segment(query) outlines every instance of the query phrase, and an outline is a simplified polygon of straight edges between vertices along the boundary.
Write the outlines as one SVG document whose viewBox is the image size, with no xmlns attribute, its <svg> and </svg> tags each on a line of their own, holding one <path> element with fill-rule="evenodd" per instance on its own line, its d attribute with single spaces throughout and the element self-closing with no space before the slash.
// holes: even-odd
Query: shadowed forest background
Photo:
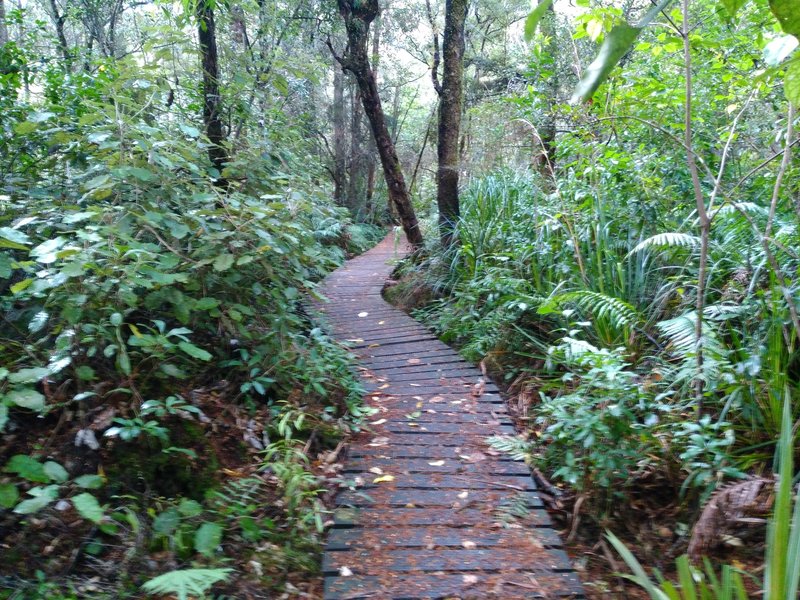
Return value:
<svg viewBox="0 0 800 600">
<path fill-rule="evenodd" d="M 490 438 L 489 450 L 525 460 L 532 470 L 591 597 L 718 598 L 796 599 L 800 565 L 800 502 L 796 500 L 800 382 L 800 165 L 796 157 L 800 76 L 800 7 L 796 0 L 484 0 L 181 0 L 0 0 L 0 598 L 320 598 L 320 554 L 336 488 L 359 485 L 341 474 L 348 436 L 369 429 L 371 414 L 348 347 L 332 340 L 307 308 L 322 277 L 398 228 L 417 250 L 398 264 L 385 296 L 435 331 L 504 388 L 520 434 Z"/>
</svg>

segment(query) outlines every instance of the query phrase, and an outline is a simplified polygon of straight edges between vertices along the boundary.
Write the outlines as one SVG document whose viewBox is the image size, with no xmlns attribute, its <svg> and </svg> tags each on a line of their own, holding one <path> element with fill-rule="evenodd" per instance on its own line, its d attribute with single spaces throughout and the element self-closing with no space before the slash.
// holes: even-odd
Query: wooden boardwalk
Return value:
<svg viewBox="0 0 800 600">
<path fill-rule="evenodd" d="M 318 307 L 329 330 L 338 339 L 349 342 L 361 362 L 363 379 L 369 391 L 364 403 L 378 410 L 367 422 L 368 430 L 354 439 L 343 478 L 352 483 L 338 492 L 334 527 L 330 530 L 323 560 L 326 600 L 453 598 L 546 598 L 582 596 L 582 588 L 538 495 L 528 467 L 490 450 L 486 443 L 487 436 L 515 433 L 496 386 L 482 379 L 482 373 L 410 317 L 386 303 L 380 293 L 396 259 L 407 251 L 403 244 L 396 250 L 393 233 L 371 251 L 354 259 L 329 276 L 321 289 L 330 301 Z"/>
</svg>

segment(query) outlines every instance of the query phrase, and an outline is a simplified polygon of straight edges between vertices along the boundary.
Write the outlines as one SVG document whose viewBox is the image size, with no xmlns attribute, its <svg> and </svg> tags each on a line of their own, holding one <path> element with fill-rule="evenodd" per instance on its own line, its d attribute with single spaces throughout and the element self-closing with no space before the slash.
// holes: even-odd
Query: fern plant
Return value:
<svg viewBox="0 0 800 600">
<path fill-rule="evenodd" d="M 187 569 L 170 571 L 148 581 L 142 585 L 142 589 L 150 594 L 175 594 L 179 600 L 202 599 L 214 584 L 228 580 L 232 569 L 228 568 L 219 568 L 217 569 Z"/>
</svg>

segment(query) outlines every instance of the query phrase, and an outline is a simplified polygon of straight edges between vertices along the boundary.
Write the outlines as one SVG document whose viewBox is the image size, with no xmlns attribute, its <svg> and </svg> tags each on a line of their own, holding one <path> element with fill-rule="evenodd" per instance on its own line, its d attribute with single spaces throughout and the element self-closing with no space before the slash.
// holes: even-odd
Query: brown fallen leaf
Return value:
<svg viewBox="0 0 800 600">
<path fill-rule="evenodd" d="M 416 358 L 412 358 L 407 360 L 407 363 L 412 365 L 419 364 L 421 363 L 421 359 Z"/>
</svg>

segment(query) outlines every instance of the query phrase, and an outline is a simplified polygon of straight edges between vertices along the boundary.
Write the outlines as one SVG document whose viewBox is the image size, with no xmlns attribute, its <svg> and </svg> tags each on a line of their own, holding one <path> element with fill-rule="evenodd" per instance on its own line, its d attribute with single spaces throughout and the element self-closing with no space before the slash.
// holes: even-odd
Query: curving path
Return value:
<svg viewBox="0 0 800 600">
<path fill-rule="evenodd" d="M 353 484 L 342 488 L 336 498 L 335 524 L 329 533 L 323 561 L 326 600 L 452 598 L 544 598 L 582 595 L 582 588 L 538 495 L 528 467 L 492 451 L 486 443 L 487 436 L 515 433 L 497 388 L 482 378 L 482 373 L 409 316 L 385 302 L 380 293 L 397 257 L 408 252 L 404 242 L 390 234 L 377 247 L 350 261 L 326 279 L 321 290 L 330 301 L 317 307 L 333 336 L 349 343 L 360 359 L 363 380 L 369 392 L 364 402 L 377 410 L 351 445 L 343 479 Z"/>
</svg>

